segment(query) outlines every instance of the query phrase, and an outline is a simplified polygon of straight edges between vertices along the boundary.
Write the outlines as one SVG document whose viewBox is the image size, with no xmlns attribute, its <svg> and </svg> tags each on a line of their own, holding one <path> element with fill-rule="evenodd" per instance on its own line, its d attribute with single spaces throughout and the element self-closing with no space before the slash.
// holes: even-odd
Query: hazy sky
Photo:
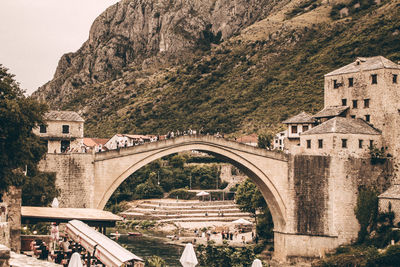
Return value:
<svg viewBox="0 0 400 267">
<path fill-rule="evenodd" d="M 16 75 L 15 79 L 20 83 L 21 88 L 26 89 L 28 94 L 30 94 L 43 84 L 52 79 L 59 59 L 64 53 L 77 51 L 88 38 L 90 27 L 95 18 L 107 8 L 120 0 L 0 0 L 0 64 L 8 68 L 9 72 Z"/>
</svg>

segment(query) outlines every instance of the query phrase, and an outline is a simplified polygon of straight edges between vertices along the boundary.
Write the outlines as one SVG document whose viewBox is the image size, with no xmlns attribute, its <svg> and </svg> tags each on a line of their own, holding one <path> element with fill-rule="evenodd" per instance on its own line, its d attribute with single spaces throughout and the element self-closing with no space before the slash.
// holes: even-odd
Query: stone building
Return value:
<svg viewBox="0 0 400 267">
<path fill-rule="evenodd" d="M 48 153 L 80 152 L 82 148 L 83 144 L 84 124 L 84 120 L 76 112 L 70 111 L 50 111 L 45 114 L 45 125 L 40 125 L 38 128 L 34 129 L 34 133 L 40 136 L 41 139 L 47 143 Z"/>
<path fill-rule="evenodd" d="M 278 150 L 282 150 L 282 152 L 285 148 L 284 145 L 284 141 L 287 136 L 287 130 L 283 131 L 282 131 L 275 135 L 273 141 L 273 149 Z"/>
<path fill-rule="evenodd" d="M 116 134 L 107 141 L 104 146 L 108 149 L 110 150 L 119 148 L 124 147 L 128 147 L 140 144 L 142 144 L 150 142 L 153 140 L 150 136 L 144 135 L 121 134 L 120 134 Z"/>
<path fill-rule="evenodd" d="M 95 151 L 96 152 L 103 151 L 105 147 L 105 145 L 109 139 L 99 138 L 83 138 L 83 142 L 84 150 L 87 152 L 91 152 Z"/>
<path fill-rule="evenodd" d="M 297 146 L 287 146 L 292 154 L 315 155 L 323 155 L 334 157 L 340 161 L 352 159 L 370 158 L 369 147 L 384 148 L 387 156 L 393 156 L 393 163 L 397 165 L 400 161 L 400 106 L 400 65 L 380 56 L 375 57 L 359 57 L 352 63 L 326 74 L 324 82 L 324 109 L 312 116 L 318 125 L 311 129 L 299 131 L 295 126 L 299 125 L 298 115 L 283 122 L 288 125 L 288 137 L 284 142 L 291 144 L 296 144 L 293 140 L 299 139 Z M 380 211 L 388 211 L 389 205 L 396 215 L 395 222 L 400 221 L 400 181 L 396 172 L 392 177 L 390 188 L 379 196 Z"/>
<path fill-rule="evenodd" d="M 287 130 L 286 137 L 284 140 L 284 147 L 290 149 L 291 147 L 298 146 L 300 143 L 300 134 L 310 129 L 314 126 L 316 125 L 317 121 L 310 115 L 304 112 L 302 112 L 282 122 L 287 125 Z"/>
<path fill-rule="evenodd" d="M 302 153 L 316 155 L 341 155 L 339 156 L 350 155 L 356 158 L 369 156 L 369 147 L 373 145 L 380 147 L 381 143 L 381 132 L 364 121 L 360 119 L 355 119 L 340 117 L 335 117 L 301 134 L 300 139 L 300 147 Z"/>
<path fill-rule="evenodd" d="M 396 157 L 400 156 L 400 142 L 398 142 L 400 135 L 400 83 L 399 79 L 400 73 L 400 65 L 380 56 L 366 58 L 362 57 L 358 58 L 352 63 L 331 72 L 325 75 L 324 90 L 324 104 L 325 108 L 335 106 L 344 106 L 348 107 L 348 115 L 352 118 L 360 118 L 371 124 L 382 132 L 382 145 L 388 148 L 388 152 Z"/>
<path fill-rule="evenodd" d="M 400 221 L 400 186 L 399 184 L 395 184 L 390 188 L 379 196 L 379 208 L 381 212 L 393 211 L 395 214 L 394 223 L 395 225 L 399 223 Z"/>
</svg>

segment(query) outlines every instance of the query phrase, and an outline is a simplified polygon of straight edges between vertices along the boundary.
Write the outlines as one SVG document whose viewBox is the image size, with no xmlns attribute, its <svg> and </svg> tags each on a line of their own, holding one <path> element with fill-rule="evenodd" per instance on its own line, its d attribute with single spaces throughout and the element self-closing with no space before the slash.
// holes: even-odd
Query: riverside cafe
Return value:
<svg viewBox="0 0 400 267">
<path fill-rule="evenodd" d="M 89 226 L 81 221 L 77 220 L 70 220 L 66 226 L 65 231 L 69 238 L 80 244 L 85 250 L 102 262 L 105 266 L 110 267 L 130 266 L 135 267 L 144 267 L 143 259 L 135 255 L 104 235 Z"/>
<path fill-rule="evenodd" d="M 91 227 L 96 227 L 105 233 L 106 227 L 111 227 L 115 226 L 115 222 L 122 220 L 122 218 L 107 211 L 85 208 L 63 208 L 41 207 L 35 207 L 21 206 L 21 222 L 24 224 L 35 224 L 39 222 L 54 222 L 58 224 L 62 223 L 66 223 L 66 232 L 70 238 L 83 247 L 88 252 L 99 260 L 108 267 L 127 266 L 141 267 L 144 266 L 143 260 L 125 249 L 104 235 Z M 21 239 L 23 248 L 25 242 Z"/>
</svg>

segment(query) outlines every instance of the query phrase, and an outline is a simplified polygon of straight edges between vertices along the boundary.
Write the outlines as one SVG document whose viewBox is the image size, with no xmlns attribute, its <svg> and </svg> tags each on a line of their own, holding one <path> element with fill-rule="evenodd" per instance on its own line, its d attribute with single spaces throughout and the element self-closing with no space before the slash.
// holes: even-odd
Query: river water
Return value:
<svg viewBox="0 0 400 267">
<path fill-rule="evenodd" d="M 136 255 L 144 259 L 146 259 L 153 255 L 156 255 L 160 257 L 166 262 L 167 266 L 181 266 L 179 259 L 183 251 L 184 247 L 174 245 L 165 243 L 164 239 L 159 237 L 148 235 L 147 234 L 142 236 L 138 237 L 122 235 L 115 241 Z"/>
</svg>

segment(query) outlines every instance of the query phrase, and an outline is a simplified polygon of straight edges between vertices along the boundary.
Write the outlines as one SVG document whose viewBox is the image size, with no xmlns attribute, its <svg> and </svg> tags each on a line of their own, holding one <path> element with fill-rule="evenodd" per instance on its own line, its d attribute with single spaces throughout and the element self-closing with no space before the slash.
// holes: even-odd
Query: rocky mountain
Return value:
<svg viewBox="0 0 400 267">
<path fill-rule="evenodd" d="M 274 0 L 148 0 L 124 0 L 110 7 L 95 20 L 91 28 L 89 38 L 77 52 L 63 55 L 59 62 L 53 80 L 43 86 L 35 95 L 54 103 L 59 104 L 68 100 L 82 86 L 114 79 L 129 65 L 147 68 L 157 68 L 175 63 L 182 63 L 196 50 L 208 49 L 211 44 L 216 44 L 227 39 L 244 28 L 265 17 L 276 4 Z"/>
<path fill-rule="evenodd" d="M 161 1 L 124 0 L 105 11 L 93 24 L 89 39 L 77 52 L 64 55 L 61 59 L 53 80 L 41 87 L 33 96 L 47 101 L 51 107 L 78 111 L 86 120 L 86 135 L 106 137 L 116 132 L 135 133 L 164 133 L 171 130 L 203 127 L 207 131 L 217 131 L 234 134 L 255 132 L 262 133 L 279 131 L 282 120 L 302 110 L 310 112 L 318 111 L 323 106 L 323 75 L 336 68 L 353 61 L 355 57 L 382 55 L 394 61 L 400 60 L 400 0 L 384 1 L 356 0 L 294 0 L 290 1 L 258 0 L 249 1 L 245 0 L 228 1 L 218 0 L 190 1 L 179 0 Z"/>
</svg>

